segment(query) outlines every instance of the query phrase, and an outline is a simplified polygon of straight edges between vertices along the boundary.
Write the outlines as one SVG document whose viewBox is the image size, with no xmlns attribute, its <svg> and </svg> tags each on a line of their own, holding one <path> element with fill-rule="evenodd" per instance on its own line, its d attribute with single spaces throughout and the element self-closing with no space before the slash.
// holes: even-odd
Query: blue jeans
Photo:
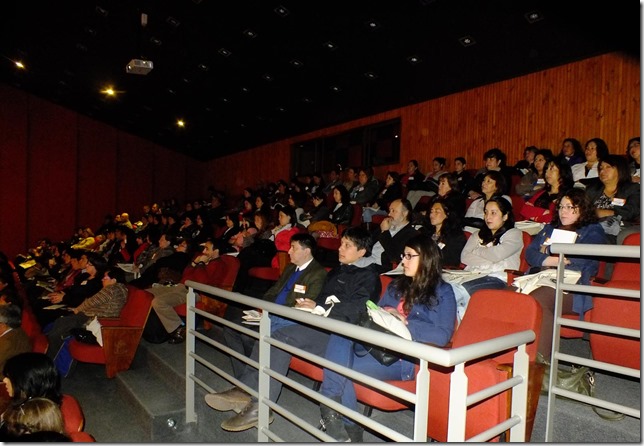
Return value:
<svg viewBox="0 0 644 446">
<path fill-rule="evenodd" d="M 398 361 L 389 366 L 382 365 L 370 354 L 360 357 L 355 354 L 353 348 L 354 341 L 337 335 L 331 335 L 328 341 L 325 358 L 336 363 L 381 380 L 402 380 L 401 365 L 403 361 Z M 357 398 L 352 380 L 336 372 L 325 368 L 323 381 L 319 392 L 326 397 L 340 397 L 342 405 L 353 410 L 357 410 Z M 345 423 L 353 423 L 353 422 L 344 417 Z"/>
<path fill-rule="evenodd" d="M 488 276 L 479 278 L 461 284 L 466 289 L 468 293 L 472 296 L 476 291 L 484 289 L 507 289 L 507 283 L 499 278 Z"/>
</svg>

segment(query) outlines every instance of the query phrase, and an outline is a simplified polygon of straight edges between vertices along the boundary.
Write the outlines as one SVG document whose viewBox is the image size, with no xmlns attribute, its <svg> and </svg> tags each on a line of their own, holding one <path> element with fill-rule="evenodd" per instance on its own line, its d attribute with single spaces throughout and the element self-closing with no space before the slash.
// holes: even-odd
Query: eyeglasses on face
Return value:
<svg viewBox="0 0 644 446">
<path fill-rule="evenodd" d="M 561 210 L 572 211 L 577 209 L 578 207 L 579 206 L 567 205 L 560 205 L 556 207 L 558 208 L 556 209 Z"/>
<path fill-rule="evenodd" d="M 402 259 L 410 260 L 415 257 L 419 257 L 419 255 L 417 254 L 402 253 L 400 257 L 402 261 Z"/>
</svg>

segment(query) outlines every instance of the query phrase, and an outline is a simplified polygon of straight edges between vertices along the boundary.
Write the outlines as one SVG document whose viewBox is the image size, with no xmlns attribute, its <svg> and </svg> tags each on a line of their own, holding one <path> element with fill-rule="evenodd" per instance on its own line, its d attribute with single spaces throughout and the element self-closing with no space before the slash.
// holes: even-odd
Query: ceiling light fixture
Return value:
<svg viewBox="0 0 644 446">
<path fill-rule="evenodd" d="M 274 81 L 273 80 L 273 76 L 267 73 L 266 72 L 263 76 L 262 74 L 262 78 L 268 82 Z"/>
<path fill-rule="evenodd" d="M 298 68 L 303 66 L 303 62 L 297 59 L 292 59 L 290 62 L 291 65 Z"/>
<path fill-rule="evenodd" d="M 105 9 L 97 5 L 95 8 L 95 12 L 99 15 L 103 17 L 107 17 L 108 15 L 108 11 Z"/>
<path fill-rule="evenodd" d="M 198 63 L 198 68 L 203 71 L 205 72 L 209 71 L 209 66 L 206 65 L 202 63 L 200 63 L 199 65 Z"/>
<path fill-rule="evenodd" d="M 331 41 L 328 41 L 323 44 L 327 49 L 328 49 L 332 51 L 336 50 L 338 46 Z"/>
<path fill-rule="evenodd" d="M 468 36 L 464 36 L 458 39 L 459 43 L 465 47 L 468 47 L 473 45 L 477 43 L 476 42 L 471 36 L 467 35 Z"/>
<path fill-rule="evenodd" d="M 339 86 L 333 85 L 335 86 L 331 86 L 330 89 L 335 92 L 336 92 L 336 93 L 341 91 L 341 88 Z"/>
<path fill-rule="evenodd" d="M 19 69 L 26 69 L 25 65 L 20 61 L 14 61 L 14 65 Z"/>
<path fill-rule="evenodd" d="M 171 16 L 168 16 L 166 19 L 166 23 L 167 23 L 174 28 L 178 28 L 180 25 L 180 21 L 175 18 Z"/>
<path fill-rule="evenodd" d="M 278 15 L 283 18 L 289 15 L 289 13 L 288 9 L 281 5 L 278 5 L 274 10 L 274 12 Z"/>
<path fill-rule="evenodd" d="M 419 56 L 413 55 L 408 57 L 407 56 L 407 61 L 412 65 L 416 65 L 423 61 L 422 60 Z"/>
<path fill-rule="evenodd" d="M 246 29 L 243 33 L 246 37 L 253 39 L 256 38 L 258 34 L 254 31 L 250 29 Z"/>
<path fill-rule="evenodd" d="M 375 30 L 379 28 L 380 28 L 380 24 L 377 21 L 373 20 L 369 20 L 364 24 L 371 30 Z"/>
<path fill-rule="evenodd" d="M 162 45 L 162 41 L 158 38 L 153 36 L 154 37 L 150 37 L 149 41 L 153 44 L 157 46 L 161 46 Z"/>
<path fill-rule="evenodd" d="M 371 80 L 373 80 L 377 78 L 378 77 L 376 73 L 369 71 L 371 72 L 366 72 L 365 71 L 364 76 Z"/>
<path fill-rule="evenodd" d="M 525 14 L 524 15 L 525 19 L 530 23 L 534 23 L 543 20 L 544 16 L 540 13 L 536 11 L 532 11 Z"/>
<path fill-rule="evenodd" d="M 232 53 L 228 50 L 227 49 L 222 47 L 218 51 L 219 54 L 225 57 L 229 57 Z"/>
<path fill-rule="evenodd" d="M 180 119 L 178 119 L 176 123 L 178 127 L 182 128 L 186 128 L 185 127 L 186 124 L 184 120 Z"/>
</svg>

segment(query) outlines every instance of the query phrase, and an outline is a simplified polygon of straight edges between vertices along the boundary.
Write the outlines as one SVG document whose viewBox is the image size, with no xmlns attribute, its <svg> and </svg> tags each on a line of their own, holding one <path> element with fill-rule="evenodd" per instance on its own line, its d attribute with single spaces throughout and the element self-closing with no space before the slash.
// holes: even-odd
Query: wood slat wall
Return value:
<svg viewBox="0 0 644 446">
<path fill-rule="evenodd" d="M 468 168 L 482 167 L 482 153 L 493 147 L 499 147 L 507 154 L 509 163 L 513 164 L 522 158 L 524 148 L 531 145 L 559 152 L 562 140 L 567 137 L 576 137 L 583 144 L 591 138 L 600 137 L 606 141 L 612 153 L 624 153 L 629 138 L 640 135 L 640 62 L 615 52 L 413 105 L 282 140 L 210 162 L 208 183 L 231 194 L 239 194 L 244 187 L 256 185 L 258 181 L 266 182 L 289 178 L 291 165 L 291 145 L 297 142 L 344 132 L 353 128 L 400 117 L 402 121 L 400 164 L 376 167 L 377 176 L 383 178 L 388 170 L 404 171 L 409 159 L 417 159 L 424 172 L 429 168 L 434 157 L 441 156 L 448 158 L 451 169 L 454 156 L 464 156 L 468 161 Z"/>
</svg>

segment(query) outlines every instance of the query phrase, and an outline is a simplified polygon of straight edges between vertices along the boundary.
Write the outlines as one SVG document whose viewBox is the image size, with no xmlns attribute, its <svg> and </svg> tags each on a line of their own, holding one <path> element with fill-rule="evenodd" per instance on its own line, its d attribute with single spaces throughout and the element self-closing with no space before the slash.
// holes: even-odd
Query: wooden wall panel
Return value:
<svg viewBox="0 0 644 446">
<path fill-rule="evenodd" d="M 616 53 L 612 53 L 473 89 L 286 139 L 233 156 L 224 157 L 210 162 L 211 182 L 231 194 L 239 194 L 245 186 L 255 184 L 258 179 L 272 181 L 289 176 L 291 144 L 343 132 L 358 127 L 400 117 L 402 122 L 400 164 L 375 167 L 376 175 L 382 178 L 388 170 L 404 172 L 409 159 L 417 159 L 423 171 L 427 171 L 436 155 L 446 157 L 451 169 L 454 157 L 463 155 L 468 161 L 468 168 L 479 168 L 483 166 L 482 154 L 490 148 L 499 147 L 507 154 L 509 164 L 513 164 L 522 158 L 525 147 L 533 145 L 559 152 L 562 140 L 567 137 L 575 137 L 583 143 L 594 137 L 601 137 L 607 142 L 612 153 L 623 153 L 629 138 L 640 134 L 640 62 Z"/>
<path fill-rule="evenodd" d="M 28 245 L 33 247 L 38 238 L 48 237 L 54 240 L 62 240 L 70 238 L 77 223 L 76 219 L 77 187 L 77 115 L 69 110 L 31 96 L 28 150 L 27 222 L 29 222 Z"/>
<path fill-rule="evenodd" d="M 107 213 L 113 214 L 117 208 L 116 197 L 116 190 L 118 161 L 117 157 L 118 149 L 118 135 L 115 129 L 92 119 L 79 115 L 78 149 L 78 181 L 77 224 L 90 227 L 94 231 L 103 223 L 104 217 Z"/>
<path fill-rule="evenodd" d="M 14 253 L 24 252 L 27 236 L 27 203 L 24 198 L 27 190 L 27 152 L 28 130 L 28 103 L 27 96 L 14 89 L 0 85 L 0 136 L 0 176 L 2 187 L 0 187 L 0 237 L 0 250 L 12 257 Z"/>
</svg>

